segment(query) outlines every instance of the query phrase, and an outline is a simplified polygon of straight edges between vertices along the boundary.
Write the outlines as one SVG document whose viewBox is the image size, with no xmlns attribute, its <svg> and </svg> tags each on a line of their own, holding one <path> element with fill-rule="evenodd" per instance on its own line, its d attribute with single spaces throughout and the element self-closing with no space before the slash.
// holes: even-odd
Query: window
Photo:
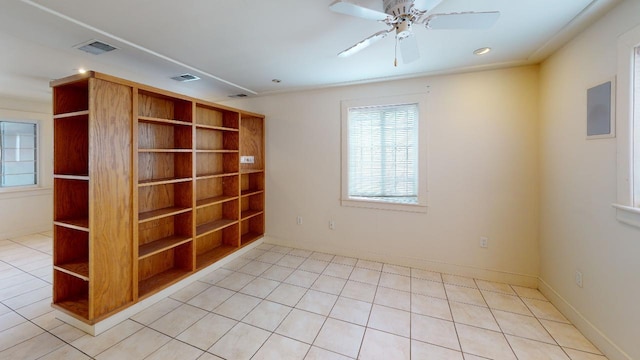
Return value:
<svg viewBox="0 0 640 360">
<path fill-rule="evenodd" d="M 0 121 L 0 188 L 32 185 L 36 185 L 38 181 L 37 162 L 37 124 L 32 122 Z"/>
<path fill-rule="evenodd" d="M 423 112 L 425 106 L 423 96 L 416 95 L 365 100 L 343 101 L 342 106 L 343 138 L 343 182 L 342 205 L 411 211 L 426 211 L 426 176 L 425 167 L 420 161 L 425 154 L 421 149 L 426 149 L 424 145 Z"/>
<path fill-rule="evenodd" d="M 617 202 L 612 205 L 616 208 L 616 216 L 618 221 L 635 227 L 640 228 L 640 26 L 637 27 L 618 37 L 618 67 L 616 84 L 617 150 Z"/>
</svg>

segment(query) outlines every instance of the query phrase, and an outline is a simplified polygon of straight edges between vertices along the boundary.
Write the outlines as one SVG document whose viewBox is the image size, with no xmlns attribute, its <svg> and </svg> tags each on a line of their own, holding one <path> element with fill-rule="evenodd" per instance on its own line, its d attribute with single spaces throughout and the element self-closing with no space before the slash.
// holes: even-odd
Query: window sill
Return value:
<svg viewBox="0 0 640 360">
<path fill-rule="evenodd" d="M 30 187 L 26 187 L 4 188 L 0 189 L 0 200 L 29 197 L 34 196 L 39 196 L 48 195 L 52 193 L 52 187 L 42 187 L 32 186 Z"/>
<path fill-rule="evenodd" d="M 394 203 L 379 201 L 365 200 L 345 199 L 341 199 L 341 206 L 375 209 L 382 210 L 402 211 L 406 212 L 423 213 L 427 213 L 427 206 L 419 204 L 410 204 Z"/>
<path fill-rule="evenodd" d="M 616 217 L 618 221 L 623 223 L 640 229 L 640 208 L 637 208 L 624 205 L 616 204 L 612 204 L 613 207 L 616 208 Z"/>
</svg>

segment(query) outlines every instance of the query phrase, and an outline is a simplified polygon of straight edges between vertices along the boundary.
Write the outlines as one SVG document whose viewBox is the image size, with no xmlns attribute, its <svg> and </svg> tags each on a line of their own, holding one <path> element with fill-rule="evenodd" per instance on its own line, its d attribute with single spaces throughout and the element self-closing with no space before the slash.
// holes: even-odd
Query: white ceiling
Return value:
<svg viewBox="0 0 640 360">
<path fill-rule="evenodd" d="M 78 68 L 83 67 L 174 91 L 215 101 L 226 99 L 228 95 L 242 93 L 253 96 L 271 93 L 432 74 L 538 63 L 620 0 L 443 0 L 435 12 L 500 11 L 500 20 L 489 30 L 438 30 L 414 29 L 421 55 L 420 60 L 407 65 L 400 63 L 394 68 L 394 37 L 390 36 L 351 57 L 339 58 L 336 54 L 370 35 L 387 27 L 383 24 L 331 12 L 328 7 L 332 0 L 0 0 L 0 96 L 46 101 L 50 98 L 49 80 L 70 75 Z M 98 56 L 85 53 L 73 47 L 93 38 L 115 46 L 118 50 Z M 200 76 L 203 80 L 179 84 L 168 78 L 185 72 Z M 493 48 L 491 54 L 481 57 L 472 54 L 473 50 L 486 46 Z M 382 0 L 358 0 L 359 4 L 380 8 Z M 283 81 L 278 84 L 271 82 L 274 77 Z"/>
</svg>

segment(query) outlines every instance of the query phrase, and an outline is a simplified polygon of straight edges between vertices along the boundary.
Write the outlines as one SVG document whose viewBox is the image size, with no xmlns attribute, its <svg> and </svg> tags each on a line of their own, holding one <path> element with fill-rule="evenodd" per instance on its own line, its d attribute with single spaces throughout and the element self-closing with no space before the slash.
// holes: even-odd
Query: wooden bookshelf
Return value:
<svg viewBox="0 0 640 360">
<path fill-rule="evenodd" d="M 265 179 L 264 118 L 258 115 L 249 113 L 241 113 L 240 126 L 241 139 L 240 144 L 240 156 L 252 156 L 253 162 L 240 164 L 240 190 L 241 194 L 240 207 L 241 212 L 240 223 L 240 245 L 245 246 L 260 238 L 264 235 L 265 225 L 265 215 L 264 211 L 265 207 Z"/>
<path fill-rule="evenodd" d="M 54 107 L 54 265 L 53 307 L 89 324 L 93 324 L 212 264 L 264 235 L 265 196 L 264 116 L 231 108 L 94 72 L 51 81 Z M 254 162 L 241 164 L 241 156 L 251 156 Z"/>
<path fill-rule="evenodd" d="M 131 266 L 133 241 L 132 234 L 131 212 L 133 200 L 131 174 L 132 152 L 131 135 L 132 113 L 132 91 L 131 87 L 97 77 L 90 73 L 52 82 L 53 89 L 54 153 L 54 269 L 53 302 L 54 306 L 89 323 L 131 303 L 133 299 Z M 90 263 L 88 259 L 101 259 Z"/>
</svg>

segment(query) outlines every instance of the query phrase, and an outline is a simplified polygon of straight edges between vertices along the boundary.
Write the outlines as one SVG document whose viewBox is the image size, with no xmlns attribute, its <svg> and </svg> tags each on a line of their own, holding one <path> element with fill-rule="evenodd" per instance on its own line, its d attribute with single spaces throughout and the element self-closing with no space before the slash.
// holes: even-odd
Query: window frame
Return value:
<svg viewBox="0 0 640 360">
<path fill-rule="evenodd" d="M 617 95 L 616 99 L 617 131 L 617 202 L 612 204 L 616 211 L 616 218 L 620 222 L 640 229 L 640 199 L 634 199 L 634 187 L 640 187 L 640 178 L 634 178 L 634 171 L 638 172 L 638 168 L 634 170 L 634 146 L 640 146 L 640 139 L 634 139 L 634 126 L 640 126 L 633 122 L 640 122 L 640 118 L 634 120 L 634 86 L 640 79 L 634 79 L 635 57 L 636 48 L 640 46 L 640 26 L 637 26 L 619 37 L 617 43 L 617 53 L 618 57 L 616 89 Z"/>
<path fill-rule="evenodd" d="M 426 111 L 427 105 L 426 94 L 410 94 L 406 95 L 389 96 L 370 98 L 345 100 L 341 101 L 341 171 L 341 206 L 387 210 L 414 212 L 427 212 L 427 206 L 427 120 Z M 388 106 L 417 103 L 418 109 L 418 147 L 417 155 L 418 159 L 417 180 L 418 188 L 417 203 L 413 204 L 400 203 L 361 198 L 349 198 L 349 108 L 381 106 Z"/>
<path fill-rule="evenodd" d="M 42 177 L 41 138 L 41 129 L 40 120 L 30 119 L 1 118 L 0 118 L 0 122 L 22 123 L 35 125 L 36 134 L 35 135 L 35 176 L 36 180 L 34 184 L 19 185 L 13 186 L 2 186 L 0 181 L 0 193 L 18 192 L 28 190 L 37 189 L 41 187 Z M 0 173 L 0 177 L 5 176 Z"/>
</svg>

